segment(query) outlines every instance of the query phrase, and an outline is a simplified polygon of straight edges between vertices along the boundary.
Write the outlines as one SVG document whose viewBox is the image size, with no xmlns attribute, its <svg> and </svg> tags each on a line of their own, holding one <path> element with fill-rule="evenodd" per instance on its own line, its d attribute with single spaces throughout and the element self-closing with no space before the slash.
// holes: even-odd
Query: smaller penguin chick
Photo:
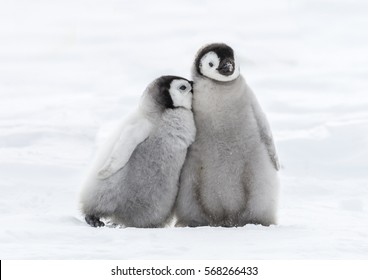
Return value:
<svg viewBox="0 0 368 280">
<path fill-rule="evenodd" d="M 144 92 L 140 103 L 137 109 L 126 121 L 122 123 L 118 131 L 113 135 L 99 155 L 88 177 L 80 197 L 81 206 L 86 222 L 92 226 L 97 227 L 105 225 L 99 218 L 109 218 L 115 223 L 130 227 L 164 227 L 172 216 L 172 210 L 177 194 L 180 171 L 184 162 L 188 147 L 195 139 L 196 130 L 192 110 L 192 82 L 178 76 L 162 76 L 151 83 Z"/>
</svg>

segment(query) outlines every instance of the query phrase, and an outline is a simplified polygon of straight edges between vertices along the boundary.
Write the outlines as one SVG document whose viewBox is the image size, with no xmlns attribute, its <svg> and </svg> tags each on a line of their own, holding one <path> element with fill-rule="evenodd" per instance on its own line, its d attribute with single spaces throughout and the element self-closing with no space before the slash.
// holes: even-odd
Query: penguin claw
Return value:
<svg viewBox="0 0 368 280">
<path fill-rule="evenodd" d="M 102 227 L 106 225 L 102 222 L 102 220 L 101 222 L 99 218 L 93 215 L 86 215 L 85 218 L 85 220 L 90 226 L 95 227 Z"/>
</svg>

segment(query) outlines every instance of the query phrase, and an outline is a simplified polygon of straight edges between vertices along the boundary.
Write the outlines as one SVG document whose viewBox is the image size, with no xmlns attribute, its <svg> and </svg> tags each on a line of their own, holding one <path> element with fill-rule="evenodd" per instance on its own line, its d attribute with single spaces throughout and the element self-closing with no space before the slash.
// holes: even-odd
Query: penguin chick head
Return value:
<svg viewBox="0 0 368 280">
<path fill-rule="evenodd" d="M 192 107 L 192 98 L 193 94 L 192 87 L 192 82 L 181 77 L 175 76 L 162 76 L 154 81 L 153 83 L 156 90 L 151 91 L 152 97 L 157 105 L 158 105 L 164 110 L 169 108 L 172 109 L 180 107 L 183 107 L 190 110 Z"/>
<path fill-rule="evenodd" d="M 213 43 L 203 47 L 199 50 L 195 59 L 194 66 L 194 71 L 198 74 L 207 77 L 216 81 L 225 82 L 234 80 L 238 77 L 240 73 L 239 69 L 239 65 L 235 58 L 233 49 L 227 45 L 222 43 Z"/>
</svg>

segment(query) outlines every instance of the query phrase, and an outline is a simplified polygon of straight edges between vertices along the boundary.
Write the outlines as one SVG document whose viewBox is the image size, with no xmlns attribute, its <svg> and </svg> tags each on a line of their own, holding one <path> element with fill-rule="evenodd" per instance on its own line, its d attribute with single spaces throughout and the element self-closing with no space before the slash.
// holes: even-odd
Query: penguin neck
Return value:
<svg viewBox="0 0 368 280">
<path fill-rule="evenodd" d="M 139 109 L 146 118 L 152 122 L 155 123 L 161 118 L 164 111 L 164 109 L 156 103 L 156 101 L 150 96 L 146 94 L 144 94 L 141 100 L 139 105 Z"/>
<path fill-rule="evenodd" d="M 229 111 L 230 112 L 235 115 L 240 107 L 236 104 L 243 104 L 245 107 L 249 103 L 247 86 L 243 77 L 241 75 L 233 81 L 224 83 L 217 83 L 210 79 L 201 77 L 193 77 L 194 83 L 193 108 L 194 113 L 197 118 L 210 119 L 215 115 L 222 118 L 228 118 Z"/>
<path fill-rule="evenodd" d="M 206 95 L 206 98 L 213 100 L 220 98 L 220 102 L 222 102 L 228 98 L 230 98 L 234 101 L 238 95 L 242 95 L 246 86 L 246 82 L 242 75 L 240 75 L 235 79 L 231 81 L 227 82 L 216 81 L 209 78 L 198 75 L 193 76 L 194 86 L 194 97 L 201 95 Z"/>
</svg>

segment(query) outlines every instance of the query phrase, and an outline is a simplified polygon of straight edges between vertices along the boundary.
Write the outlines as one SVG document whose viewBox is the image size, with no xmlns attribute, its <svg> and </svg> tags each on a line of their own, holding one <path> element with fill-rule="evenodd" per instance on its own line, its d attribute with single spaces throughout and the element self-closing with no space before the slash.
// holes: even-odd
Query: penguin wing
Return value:
<svg viewBox="0 0 368 280">
<path fill-rule="evenodd" d="M 263 142 L 266 147 L 271 160 L 276 170 L 279 170 L 280 168 L 279 160 L 277 154 L 271 130 L 269 124 L 265 115 L 262 111 L 258 104 L 255 101 L 252 105 L 252 109 L 257 123 L 258 129 L 259 134 L 262 142 Z"/>
<path fill-rule="evenodd" d="M 107 157 L 98 173 L 98 179 L 105 179 L 116 173 L 119 170 L 124 167 L 129 160 L 136 147 L 148 137 L 152 131 L 153 125 L 148 119 L 141 115 L 136 115 L 126 123 L 125 122 L 120 133 L 114 144 L 112 149 L 110 153 Z"/>
</svg>

